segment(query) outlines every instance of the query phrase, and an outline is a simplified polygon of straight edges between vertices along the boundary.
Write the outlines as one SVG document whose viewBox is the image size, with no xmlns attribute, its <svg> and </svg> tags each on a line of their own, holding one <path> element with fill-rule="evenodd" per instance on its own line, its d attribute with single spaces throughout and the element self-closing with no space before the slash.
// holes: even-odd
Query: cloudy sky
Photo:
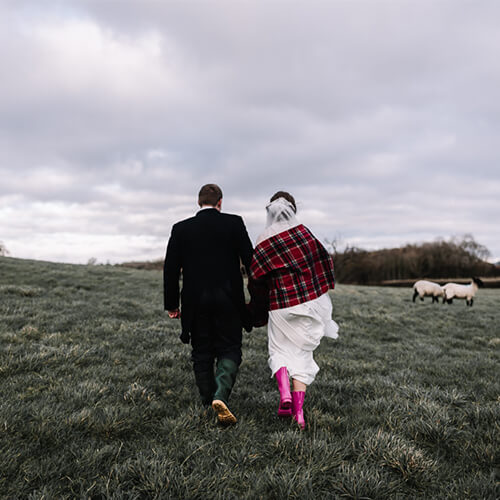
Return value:
<svg viewBox="0 0 500 500">
<path fill-rule="evenodd" d="M 309 1 L 280 1 L 25 0 L 1 0 L 0 11 L 0 239 L 14 257 L 83 263 L 94 257 L 100 262 L 162 258 L 172 223 L 195 213 L 198 188 L 206 182 L 218 182 L 224 191 L 224 211 L 242 214 L 253 239 L 264 225 L 266 200 L 278 189 L 289 190 L 298 200 L 301 220 L 321 239 L 338 239 L 347 244 L 373 249 L 470 233 L 491 251 L 492 259 L 500 260 L 500 63 L 499 1 Z"/>
</svg>

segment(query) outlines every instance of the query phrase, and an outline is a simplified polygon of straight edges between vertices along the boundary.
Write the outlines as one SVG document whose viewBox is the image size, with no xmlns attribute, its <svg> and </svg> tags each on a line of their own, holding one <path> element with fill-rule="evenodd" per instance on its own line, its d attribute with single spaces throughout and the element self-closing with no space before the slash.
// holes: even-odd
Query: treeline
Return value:
<svg viewBox="0 0 500 500">
<path fill-rule="evenodd" d="M 409 244 L 404 247 L 374 251 L 369 251 L 354 247 L 347 247 L 341 252 L 337 251 L 334 246 L 333 255 L 336 273 L 336 278 L 339 283 L 364 284 L 379 284 L 385 281 L 426 278 L 461 278 L 474 276 L 489 277 L 500 277 L 500 266 L 488 263 L 484 260 L 490 255 L 486 247 L 476 242 L 472 236 L 468 235 L 460 239 L 454 238 L 447 241 L 440 239 L 430 243 Z"/>
<path fill-rule="evenodd" d="M 490 254 L 486 247 L 476 242 L 472 236 L 467 235 L 459 239 L 455 237 L 447 241 L 440 239 L 430 243 L 410 244 L 402 247 L 375 251 L 369 251 L 355 247 L 348 246 L 342 251 L 338 251 L 334 242 L 327 242 L 332 249 L 332 255 L 334 260 L 336 279 L 337 283 L 356 284 L 384 284 L 384 282 L 394 282 L 386 284 L 398 285 L 397 280 L 406 286 L 411 282 L 403 283 L 403 280 L 414 280 L 424 278 L 436 279 L 465 278 L 476 276 L 483 278 L 496 277 L 500 278 L 500 266 L 485 262 Z M 163 259 L 153 261 L 143 262 L 127 262 L 119 265 L 136 269 L 159 270 L 163 269 Z"/>
<path fill-rule="evenodd" d="M 163 268 L 164 260 L 162 259 L 151 261 L 136 261 L 126 262 L 116 265 L 118 266 L 144 270 L 162 270 Z"/>
</svg>

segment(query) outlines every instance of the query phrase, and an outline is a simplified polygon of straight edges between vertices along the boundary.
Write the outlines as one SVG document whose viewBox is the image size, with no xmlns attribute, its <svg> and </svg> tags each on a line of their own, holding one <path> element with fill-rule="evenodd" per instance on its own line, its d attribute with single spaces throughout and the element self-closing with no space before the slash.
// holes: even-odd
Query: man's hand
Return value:
<svg viewBox="0 0 500 500">
<path fill-rule="evenodd" d="M 167 310 L 169 318 L 174 319 L 179 319 L 181 315 L 180 310 L 178 309 L 174 309 L 176 310 L 168 311 Z"/>
</svg>

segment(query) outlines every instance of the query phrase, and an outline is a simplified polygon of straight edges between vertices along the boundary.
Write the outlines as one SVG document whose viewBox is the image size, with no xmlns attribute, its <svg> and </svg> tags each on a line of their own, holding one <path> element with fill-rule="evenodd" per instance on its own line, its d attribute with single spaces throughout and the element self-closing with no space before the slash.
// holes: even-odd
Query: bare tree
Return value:
<svg viewBox="0 0 500 500">
<path fill-rule="evenodd" d="M 324 240 L 326 249 L 328 250 L 330 254 L 334 256 L 345 251 L 348 245 L 346 244 L 344 245 L 344 241 L 340 233 L 338 233 L 332 238 L 325 238 Z M 342 246 L 344 246 L 344 249 L 342 252 L 341 247 Z"/>
<path fill-rule="evenodd" d="M 0 256 L 4 256 L 9 255 L 9 252 L 2 241 L 0 241 Z"/>
<path fill-rule="evenodd" d="M 462 238 L 461 242 L 458 243 L 459 246 L 464 249 L 467 253 L 480 260 L 484 261 L 488 259 L 491 255 L 491 254 L 487 247 L 475 241 L 471 234 L 465 234 Z"/>
</svg>

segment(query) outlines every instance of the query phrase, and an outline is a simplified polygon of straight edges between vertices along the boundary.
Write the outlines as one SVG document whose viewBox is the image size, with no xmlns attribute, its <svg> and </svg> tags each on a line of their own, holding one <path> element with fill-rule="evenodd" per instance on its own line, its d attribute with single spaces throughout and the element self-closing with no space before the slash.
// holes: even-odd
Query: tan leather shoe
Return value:
<svg viewBox="0 0 500 500">
<path fill-rule="evenodd" d="M 235 424 L 237 421 L 236 417 L 232 413 L 224 402 L 220 400 L 214 400 L 212 403 L 212 409 L 216 412 L 219 423 L 226 426 Z"/>
</svg>

